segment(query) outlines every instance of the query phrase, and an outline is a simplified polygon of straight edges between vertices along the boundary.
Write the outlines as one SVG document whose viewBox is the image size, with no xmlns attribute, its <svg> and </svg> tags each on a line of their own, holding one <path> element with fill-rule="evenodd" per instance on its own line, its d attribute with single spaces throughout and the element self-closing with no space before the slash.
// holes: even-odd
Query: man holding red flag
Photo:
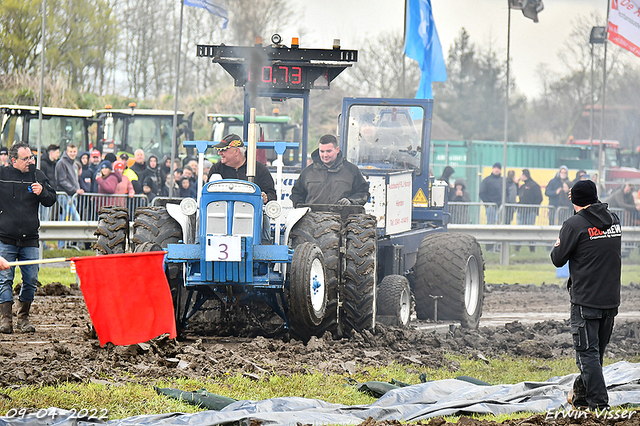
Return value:
<svg viewBox="0 0 640 426">
<path fill-rule="evenodd" d="M 28 145 L 23 142 L 17 142 L 9 150 L 9 166 L 0 168 L 0 230 L 0 256 L 9 261 L 38 259 L 39 230 L 40 222 L 38 216 L 40 204 L 48 208 L 56 203 L 56 193 L 45 174 L 35 168 L 35 159 Z M 24 333 L 35 333 L 35 327 L 29 323 L 30 307 L 34 299 L 39 265 L 21 265 L 22 284 L 19 296 L 19 302 L 17 328 Z M 0 314 L 1 318 L 0 333 L 13 334 L 12 316 L 14 267 L 0 271 Z"/>
</svg>

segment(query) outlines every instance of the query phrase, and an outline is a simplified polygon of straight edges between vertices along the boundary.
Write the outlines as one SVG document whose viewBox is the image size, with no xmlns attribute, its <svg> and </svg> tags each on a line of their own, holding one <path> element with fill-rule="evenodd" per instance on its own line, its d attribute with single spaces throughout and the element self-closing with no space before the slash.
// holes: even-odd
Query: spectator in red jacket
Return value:
<svg viewBox="0 0 640 426">
<path fill-rule="evenodd" d="M 98 186 L 98 192 L 102 194 L 114 194 L 116 190 L 118 183 L 122 180 L 120 175 L 113 173 L 112 169 L 112 165 L 110 161 L 105 160 L 100 163 L 100 175 L 96 179 Z"/>
</svg>

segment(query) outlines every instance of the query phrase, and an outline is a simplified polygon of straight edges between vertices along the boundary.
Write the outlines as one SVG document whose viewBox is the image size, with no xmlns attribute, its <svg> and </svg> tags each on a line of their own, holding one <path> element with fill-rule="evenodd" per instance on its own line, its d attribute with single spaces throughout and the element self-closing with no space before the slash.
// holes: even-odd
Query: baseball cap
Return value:
<svg viewBox="0 0 640 426">
<path fill-rule="evenodd" d="M 103 160 L 100 164 L 100 169 L 104 168 L 108 168 L 108 169 L 112 170 L 112 166 L 111 162 L 107 160 Z"/>
<path fill-rule="evenodd" d="M 495 168 L 503 169 L 502 168 L 502 166 L 500 162 L 495 162 L 497 163 L 494 163 L 492 167 Z"/>
<path fill-rule="evenodd" d="M 90 156 L 93 157 L 101 157 L 101 154 L 99 150 L 95 149 L 93 151 L 92 149 Z"/>
<path fill-rule="evenodd" d="M 582 207 L 599 202 L 597 195 L 597 188 L 594 182 L 590 180 L 582 180 L 575 183 L 571 189 L 569 193 L 569 197 L 573 204 Z"/>
<path fill-rule="evenodd" d="M 8 155 L 8 148 L 6 147 L 1 147 L 0 150 L 0 154 L 3 154 Z"/>
<path fill-rule="evenodd" d="M 221 151 L 222 151 L 231 147 L 243 147 L 244 145 L 243 141 L 242 141 L 241 137 L 236 134 L 229 134 L 222 139 L 221 142 L 213 147 Z"/>
<path fill-rule="evenodd" d="M 113 163 L 113 168 L 114 170 L 118 170 L 122 171 L 125 169 L 125 165 L 123 161 L 120 160 Z"/>
</svg>

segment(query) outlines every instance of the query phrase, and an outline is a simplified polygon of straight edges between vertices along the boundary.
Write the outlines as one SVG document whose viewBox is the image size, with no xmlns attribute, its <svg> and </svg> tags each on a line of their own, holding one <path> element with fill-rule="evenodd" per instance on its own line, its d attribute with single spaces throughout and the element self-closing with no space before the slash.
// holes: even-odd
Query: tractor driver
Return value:
<svg viewBox="0 0 640 426">
<path fill-rule="evenodd" d="M 369 200 L 369 183 L 365 180 L 357 166 L 345 159 L 340 151 L 337 138 L 333 135 L 327 134 L 320 138 L 318 148 L 311 155 L 313 163 L 303 170 L 293 187 L 291 195 L 291 199 L 295 207 L 302 205 L 325 204 L 352 205 L 363 205 Z"/>
<path fill-rule="evenodd" d="M 236 134 L 229 134 L 222 139 L 220 143 L 215 146 L 221 158 L 219 162 L 213 164 L 209 171 L 207 181 L 210 181 L 212 175 L 218 174 L 224 179 L 234 179 L 247 180 L 246 148 L 240 136 Z M 276 193 L 273 179 L 269 171 L 265 165 L 256 161 L 256 170 L 255 183 L 261 190 L 264 203 L 276 199 Z M 270 225 L 268 216 L 264 215 L 263 219 L 262 240 L 271 240 L 270 235 Z"/>
</svg>

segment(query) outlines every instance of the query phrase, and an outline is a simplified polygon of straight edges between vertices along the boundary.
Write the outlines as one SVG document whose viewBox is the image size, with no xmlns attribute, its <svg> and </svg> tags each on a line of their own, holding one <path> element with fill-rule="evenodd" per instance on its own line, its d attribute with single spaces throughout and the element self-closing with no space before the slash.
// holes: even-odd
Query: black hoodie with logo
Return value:
<svg viewBox="0 0 640 426">
<path fill-rule="evenodd" d="M 564 222 L 560 231 L 559 237 L 551 253 L 551 260 L 556 267 L 561 267 L 569 260 L 570 279 L 570 293 L 571 303 L 587 307 L 599 309 L 610 309 L 618 307 L 620 303 L 621 247 L 621 229 L 619 217 L 608 210 L 608 205 L 604 203 L 595 203 L 581 210 Z"/>
</svg>

